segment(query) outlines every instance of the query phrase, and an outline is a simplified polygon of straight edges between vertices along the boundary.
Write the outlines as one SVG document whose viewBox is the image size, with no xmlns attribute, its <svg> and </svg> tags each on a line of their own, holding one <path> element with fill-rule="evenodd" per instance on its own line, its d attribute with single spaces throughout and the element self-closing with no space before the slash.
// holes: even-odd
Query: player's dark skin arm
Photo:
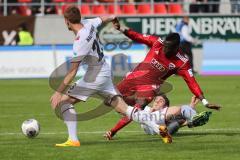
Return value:
<svg viewBox="0 0 240 160">
<path fill-rule="evenodd" d="M 221 106 L 216 104 L 212 104 L 208 103 L 208 102 L 204 96 L 203 93 L 194 76 L 190 76 L 189 73 L 189 69 L 191 68 L 188 68 L 190 67 L 178 70 L 178 75 L 180 76 L 184 79 L 192 93 L 198 98 L 201 100 L 204 106 L 210 109 L 220 110 Z"/>
</svg>

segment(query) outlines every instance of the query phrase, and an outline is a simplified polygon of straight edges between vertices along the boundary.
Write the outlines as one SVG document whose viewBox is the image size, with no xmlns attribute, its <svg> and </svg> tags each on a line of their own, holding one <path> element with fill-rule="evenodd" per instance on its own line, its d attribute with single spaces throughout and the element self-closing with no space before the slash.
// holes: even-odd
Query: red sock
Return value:
<svg viewBox="0 0 240 160">
<path fill-rule="evenodd" d="M 111 129 L 112 135 L 116 134 L 116 133 L 131 122 L 133 120 L 129 119 L 126 115 L 125 117 L 122 117 L 115 126 Z M 134 104 L 136 105 L 134 107 L 139 109 L 142 107 L 138 104 Z"/>
<path fill-rule="evenodd" d="M 126 116 L 122 118 L 121 118 L 115 126 L 111 129 L 112 135 L 116 134 L 118 131 L 130 123 L 132 120 L 131 120 Z"/>
</svg>

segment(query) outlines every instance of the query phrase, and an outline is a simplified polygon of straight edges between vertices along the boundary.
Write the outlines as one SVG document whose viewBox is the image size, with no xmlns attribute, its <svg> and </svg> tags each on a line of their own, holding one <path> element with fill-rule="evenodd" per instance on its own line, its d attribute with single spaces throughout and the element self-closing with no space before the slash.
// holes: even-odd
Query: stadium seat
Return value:
<svg viewBox="0 0 240 160">
<path fill-rule="evenodd" d="M 106 11 L 104 5 L 93 5 L 92 8 L 92 14 L 98 14 L 96 15 L 102 14 L 106 14 Z"/>
<path fill-rule="evenodd" d="M 182 6 L 179 4 L 175 4 L 171 3 L 173 4 L 169 4 L 169 9 L 168 10 L 170 14 L 182 14 L 183 12 Z"/>
<path fill-rule="evenodd" d="M 78 2 L 78 0 L 65 0 L 65 2 L 69 3 Z"/>
<path fill-rule="evenodd" d="M 24 6 L 19 6 L 18 9 L 20 15 L 25 16 L 30 16 L 32 14 L 31 10 L 29 6 L 23 5 Z"/>
<path fill-rule="evenodd" d="M 18 6 L 18 13 L 23 16 L 29 16 L 33 13 L 32 12 L 30 8 L 30 6 L 27 6 L 26 3 L 30 3 L 33 1 L 31 0 L 18 0 L 19 3 L 24 3 L 20 6 Z"/>
<path fill-rule="evenodd" d="M 110 4 L 112 5 L 108 5 L 107 8 L 107 13 L 110 14 L 115 14 L 114 11 L 114 4 Z M 119 5 L 117 5 L 117 10 L 116 14 L 121 14 L 122 13 L 121 9 Z"/>
<path fill-rule="evenodd" d="M 91 13 L 89 5 L 84 4 L 79 7 L 79 8 L 81 12 L 81 14 L 86 15 L 90 15 Z"/>
<path fill-rule="evenodd" d="M 137 7 L 137 12 L 141 14 L 150 14 L 151 12 L 151 5 L 149 4 L 139 4 Z"/>
<path fill-rule="evenodd" d="M 166 14 L 167 13 L 167 9 L 165 5 L 166 4 L 155 4 L 154 7 L 154 13 L 159 14 Z"/>
<path fill-rule="evenodd" d="M 62 5 L 63 6 L 59 5 L 56 5 L 55 8 L 56 12 L 58 15 L 62 15 L 64 11 L 68 5 L 66 4 Z"/>
<path fill-rule="evenodd" d="M 123 14 L 136 14 L 136 9 L 134 4 L 129 4 L 127 5 L 123 5 L 122 8 Z"/>
<path fill-rule="evenodd" d="M 23 3 L 29 3 L 33 1 L 31 0 L 18 0 L 18 2 Z"/>
<path fill-rule="evenodd" d="M 62 13 L 64 13 L 65 10 L 68 6 L 69 5 L 65 4 L 61 6 Z"/>
</svg>

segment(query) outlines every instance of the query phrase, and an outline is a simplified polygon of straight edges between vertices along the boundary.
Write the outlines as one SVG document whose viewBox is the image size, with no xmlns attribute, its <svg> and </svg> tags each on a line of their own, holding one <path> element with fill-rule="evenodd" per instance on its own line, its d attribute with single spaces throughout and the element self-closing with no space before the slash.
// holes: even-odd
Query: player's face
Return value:
<svg viewBox="0 0 240 160">
<path fill-rule="evenodd" d="M 171 43 L 173 44 L 170 43 L 172 42 L 166 42 L 165 40 L 164 44 L 163 51 L 165 54 L 167 58 L 168 58 L 177 54 L 179 47 L 179 45 Z"/>
<path fill-rule="evenodd" d="M 67 26 L 69 31 L 72 31 L 70 23 L 67 19 L 65 19 L 65 23 Z"/>
<path fill-rule="evenodd" d="M 154 101 L 153 104 L 153 109 L 158 110 L 164 107 L 165 105 L 165 101 L 163 97 L 159 96 L 157 96 Z"/>
</svg>

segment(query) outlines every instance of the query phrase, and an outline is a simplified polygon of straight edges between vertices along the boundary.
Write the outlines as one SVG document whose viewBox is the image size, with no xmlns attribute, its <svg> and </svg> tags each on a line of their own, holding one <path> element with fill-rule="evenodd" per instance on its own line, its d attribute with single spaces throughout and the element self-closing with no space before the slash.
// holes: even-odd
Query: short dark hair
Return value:
<svg viewBox="0 0 240 160">
<path fill-rule="evenodd" d="M 26 23 L 23 23 L 19 25 L 19 29 L 20 27 L 23 31 L 27 31 L 28 30 L 27 27 Z"/>
<path fill-rule="evenodd" d="M 165 94 L 161 95 L 161 96 L 165 101 L 165 106 L 169 107 L 170 106 L 170 102 L 168 98 Z"/>
<path fill-rule="evenodd" d="M 168 107 L 170 106 L 170 101 L 166 95 L 164 94 L 159 94 L 155 96 L 160 96 L 165 100 L 165 104 L 164 105 Z"/>
<path fill-rule="evenodd" d="M 165 40 L 166 42 L 167 40 L 167 43 L 171 42 L 171 45 L 179 45 L 180 43 L 180 37 L 178 33 L 172 33 L 168 34 Z"/>
<path fill-rule="evenodd" d="M 64 18 L 68 20 L 69 22 L 73 24 L 77 24 L 80 23 L 81 19 L 81 15 L 80 11 L 78 7 L 74 5 L 69 5 L 71 6 L 67 6 L 64 12 Z"/>
</svg>

